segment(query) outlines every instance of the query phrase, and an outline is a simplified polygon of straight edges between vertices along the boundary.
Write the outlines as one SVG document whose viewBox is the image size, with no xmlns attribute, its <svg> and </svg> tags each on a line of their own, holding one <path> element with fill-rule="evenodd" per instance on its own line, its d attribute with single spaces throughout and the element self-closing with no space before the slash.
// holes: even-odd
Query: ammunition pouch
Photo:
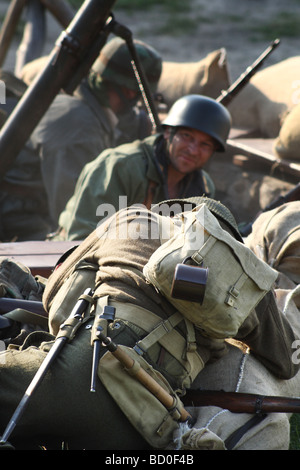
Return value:
<svg viewBox="0 0 300 470">
<path fill-rule="evenodd" d="M 173 433 L 179 427 L 180 415 L 180 410 L 183 406 L 181 402 L 164 377 L 150 366 L 144 358 L 139 355 L 131 348 L 124 346 L 119 346 L 135 361 L 134 366 L 126 371 L 119 361 L 110 352 L 106 352 L 99 361 L 98 372 L 101 381 L 123 412 L 129 421 L 152 447 L 157 449 L 166 447 L 173 439 Z M 140 367 L 141 367 L 165 389 L 170 395 L 174 396 L 174 405 L 171 409 L 167 409 L 135 376 Z"/>
</svg>

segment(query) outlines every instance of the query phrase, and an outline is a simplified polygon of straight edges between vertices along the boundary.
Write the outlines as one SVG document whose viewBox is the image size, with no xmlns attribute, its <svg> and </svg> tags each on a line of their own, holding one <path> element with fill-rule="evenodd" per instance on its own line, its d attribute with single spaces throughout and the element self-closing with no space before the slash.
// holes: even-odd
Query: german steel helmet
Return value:
<svg viewBox="0 0 300 470">
<path fill-rule="evenodd" d="M 166 118 L 162 124 L 168 126 L 178 127 L 180 126 L 193 128 L 203 132 L 211 136 L 218 142 L 219 146 L 217 150 L 223 152 L 225 149 L 225 145 L 231 126 L 231 117 L 229 111 L 221 104 L 209 97 L 194 94 L 185 96 L 179 99 L 172 105 Z"/>
<path fill-rule="evenodd" d="M 138 83 L 135 77 L 131 62 L 132 58 L 126 43 L 123 39 L 116 37 L 111 40 L 104 46 L 94 64 L 92 70 L 100 74 L 102 78 L 106 79 L 120 86 L 124 86 L 130 89 L 139 91 Z M 162 68 L 162 59 L 158 52 L 150 46 L 139 40 L 134 40 L 136 51 L 152 92 L 156 91 L 157 84 L 161 74 Z"/>
</svg>

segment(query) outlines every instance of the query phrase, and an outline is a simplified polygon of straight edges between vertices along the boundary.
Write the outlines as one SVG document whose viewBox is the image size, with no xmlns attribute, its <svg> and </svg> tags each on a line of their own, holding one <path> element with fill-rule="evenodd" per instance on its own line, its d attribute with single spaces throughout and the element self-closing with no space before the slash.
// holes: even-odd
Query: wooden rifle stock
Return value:
<svg viewBox="0 0 300 470">
<path fill-rule="evenodd" d="M 48 317 L 48 313 L 44 310 L 43 303 L 38 301 L 34 301 L 19 299 L 12 298 L 0 297 L 0 314 L 4 314 L 19 308 L 35 313 L 44 317 Z"/>
<path fill-rule="evenodd" d="M 206 406 L 214 406 L 229 410 L 230 411 L 236 413 L 270 413 L 274 412 L 293 413 L 300 413 L 300 398 L 273 396 L 267 396 L 255 394 L 207 390 L 195 390 L 189 389 L 181 399 L 185 406 L 193 406 L 197 407 Z"/>
</svg>

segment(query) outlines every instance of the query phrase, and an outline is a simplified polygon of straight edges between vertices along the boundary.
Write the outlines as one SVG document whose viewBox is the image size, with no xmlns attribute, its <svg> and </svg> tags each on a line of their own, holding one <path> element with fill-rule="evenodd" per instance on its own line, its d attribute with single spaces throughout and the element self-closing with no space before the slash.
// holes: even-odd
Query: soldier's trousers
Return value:
<svg viewBox="0 0 300 470">
<path fill-rule="evenodd" d="M 50 449 L 61 448 L 63 442 L 67 444 L 69 449 L 119 450 L 126 449 L 148 449 L 149 446 L 142 437 L 132 426 L 98 379 L 95 393 L 90 391 L 93 349 L 90 343 L 91 333 L 91 322 L 82 325 L 71 342 L 66 343 L 37 389 L 31 396 L 25 411 L 8 441 L 17 449 L 38 449 L 40 445 Z M 0 353 L 0 435 L 2 435 L 8 423 L 26 390 L 45 357 L 52 343 L 46 342 L 35 346 L 31 345 L 21 350 L 8 350 Z M 137 338 L 127 330 L 124 338 L 124 325 L 111 335 L 115 341 L 132 347 Z M 27 339 L 34 339 L 40 341 L 43 337 L 43 333 L 34 333 Z"/>
</svg>

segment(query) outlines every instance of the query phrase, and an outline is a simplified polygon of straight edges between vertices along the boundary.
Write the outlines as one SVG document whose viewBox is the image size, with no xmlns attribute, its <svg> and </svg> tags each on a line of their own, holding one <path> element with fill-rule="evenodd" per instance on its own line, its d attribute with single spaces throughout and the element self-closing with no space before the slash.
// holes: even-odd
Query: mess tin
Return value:
<svg viewBox="0 0 300 470">
<path fill-rule="evenodd" d="M 205 293 L 206 284 L 208 275 L 208 268 L 204 268 L 199 266 L 189 265 L 184 262 L 176 265 L 171 289 L 171 296 L 174 298 L 196 302 L 202 304 L 204 299 Z"/>
</svg>

